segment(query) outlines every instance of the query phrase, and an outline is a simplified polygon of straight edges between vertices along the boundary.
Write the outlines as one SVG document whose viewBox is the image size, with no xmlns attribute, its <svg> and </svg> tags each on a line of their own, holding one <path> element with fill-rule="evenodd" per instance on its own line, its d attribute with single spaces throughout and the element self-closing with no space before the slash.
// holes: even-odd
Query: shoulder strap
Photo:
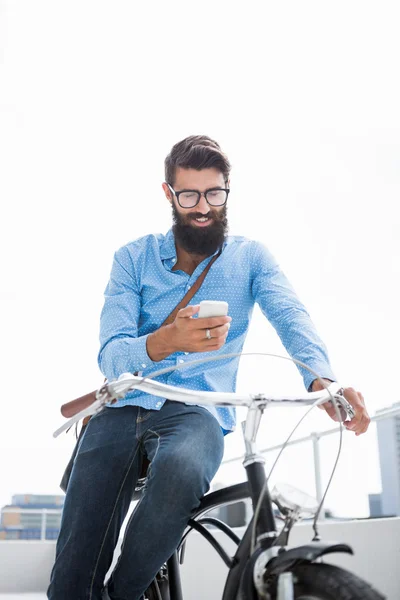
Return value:
<svg viewBox="0 0 400 600">
<path fill-rule="evenodd" d="M 215 260 L 220 256 L 221 252 L 215 255 L 188 291 L 184 297 L 174 309 L 161 326 L 164 326 L 172 323 L 175 319 L 178 312 L 183 308 L 185 308 L 196 293 L 200 288 L 206 276 Z"/>
<path fill-rule="evenodd" d="M 174 321 L 179 310 L 187 306 L 192 298 L 200 288 L 204 280 L 212 265 L 221 254 L 221 250 L 217 255 L 215 255 L 197 279 L 193 285 L 181 301 L 167 318 L 161 326 L 168 325 Z M 62 405 L 61 410 L 62 416 L 70 418 L 94 402 L 96 398 L 96 390 L 81 397 Z M 91 417 L 86 417 L 83 422 L 84 426 Z"/>
</svg>

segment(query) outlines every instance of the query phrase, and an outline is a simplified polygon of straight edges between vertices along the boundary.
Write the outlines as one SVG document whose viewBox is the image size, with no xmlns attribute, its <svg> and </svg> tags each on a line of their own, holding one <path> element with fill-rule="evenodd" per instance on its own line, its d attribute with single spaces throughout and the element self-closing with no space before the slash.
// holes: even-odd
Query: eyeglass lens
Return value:
<svg viewBox="0 0 400 600">
<path fill-rule="evenodd" d="M 208 203 L 213 206 L 220 206 L 226 203 L 227 197 L 227 190 L 211 190 L 207 191 L 205 195 Z M 195 206 L 199 202 L 201 194 L 195 191 L 189 191 L 185 192 L 181 192 L 179 195 L 179 202 L 182 207 L 189 208 Z"/>
</svg>

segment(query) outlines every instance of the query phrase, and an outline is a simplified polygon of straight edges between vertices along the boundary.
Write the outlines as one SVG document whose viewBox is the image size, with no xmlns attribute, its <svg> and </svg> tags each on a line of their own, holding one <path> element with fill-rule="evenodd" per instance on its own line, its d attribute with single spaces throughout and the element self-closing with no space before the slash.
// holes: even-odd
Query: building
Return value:
<svg viewBox="0 0 400 600">
<path fill-rule="evenodd" d="M 57 539 L 59 533 L 61 517 L 61 511 L 64 501 L 64 495 L 42 495 L 25 494 L 12 496 L 12 503 L 1 508 L 0 535 L 0 540 L 4 540 L 53 539 Z"/>
<path fill-rule="evenodd" d="M 378 494 L 370 494 L 368 495 L 369 503 L 370 517 L 373 518 L 383 517 L 382 506 L 382 493 Z"/>
<path fill-rule="evenodd" d="M 382 487 L 382 492 L 380 495 L 380 514 L 375 512 L 379 510 L 379 502 L 376 497 L 370 498 L 370 509 L 374 510 L 375 514 L 371 512 L 371 516 L 400 516 L 400 414 L 395 414 L 381 419 L 377 420 L 377 431 Z M 378 410 L 376 414 L 384 413 L 391 409 L 400 408 L 400 403 L 395 403 L 389 408 Z"/>
</svg>

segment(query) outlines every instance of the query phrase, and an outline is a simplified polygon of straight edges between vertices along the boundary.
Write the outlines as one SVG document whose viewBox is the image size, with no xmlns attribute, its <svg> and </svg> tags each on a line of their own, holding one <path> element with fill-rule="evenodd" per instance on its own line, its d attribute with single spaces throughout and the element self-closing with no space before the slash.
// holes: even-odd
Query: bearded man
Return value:
<svg viewBox="0 0 400 600">
<path fill-rule="evenodd" d="M 173 225 L 166 235 L 150 234 L 125 245 L 116 252 L 101 314 L 99 365 L 105 377 L 111 381 L 126 372 L 138 372 L 146 376 L 157 370 L 195 360 L 199 357 L 241 352 L 256 302 L 276 330 L 290 356 L 301 361 L 329 382 L 335 380 L 325 348 L 307 312 L 275 260 L 263 244 L 239 236 L 228 236 L 227 204 L 229 195 L 230 163 L 217 142 L 206 136 L 191 136 L 174 145 L 165 162 L 164 193 L 172 208 Z M 208 489 L 222 459 L 225 435 L 235 428 L 234 408 L 187 405 L 134 391 L 90 419 L 78 450 L 67 491 L 61 528 L 48 596 L 49 600 L 139 600 L 161 566 L 174 552 L 191 515 Z M 230 392 L 235 390 L 239 359 L 234 357 L 172 371 L 159 377 L 161 382 L 192 389 Z M 127 526 L 119 560 L 105 587 L 104 582 L 144 459 L 150 461 L 144 493 Z M 367 430 L 369 419 L 361 394 L 348 387 L 344 394 L 355 409 L 355 417 L 345 425 L 358 435 Z M 221 300 L 229 302 L 229 317 L 197 318 L 200 300 Z M 162 324 L 211 263 L 206 278 L 188 305 L 179 311 L 171 324 Z M 322 389 L 310 372 L 300 368 L 306 388 L 310 390 Z M 325 410 L 334 418 L 333 407 L 328 404 Z"/>
</svg>

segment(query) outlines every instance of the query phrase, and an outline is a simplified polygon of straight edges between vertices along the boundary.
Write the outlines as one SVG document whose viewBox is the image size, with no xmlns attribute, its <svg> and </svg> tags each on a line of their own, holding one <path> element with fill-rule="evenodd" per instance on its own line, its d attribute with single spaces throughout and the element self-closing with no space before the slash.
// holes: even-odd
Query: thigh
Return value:
<svg viewBox="0 0 400 600">
<path fill-rule="evenodd" d="M 122 523 L 130 504 L 132 493 L 137 481 L 142 457 L 139 442 L 136 436 L 136 418 L 137 410 L 132 407 L 108 408 L 91 419 L 83 436 L 78 449 L 67 490 L 64 506 L 60 534 L 57 541 L 56 561 L 53 568 L 51 582 L 49 589 L 50 597 L 59 600 L 66 598 L 99 597 L 106 573 L 111 563 L 114 550 Z"/>
<path fill-rule="evenodd" d="M 112 521 L 115 528 L 119 527 L 129 507 L 130 500 L 139 476 L 140 467 L 143 458 L 139 442 L 136 437 L 136 410 L 133 406 L 113 409 L 107 408 L 90 420 L 77 452 L 67 490 L 62 518 L 67 520 L 70 533 L 76 528 L 77 535 L 88 534 L 88 542 L 94 537 L 101 536 Z"/>
<path fill-rule="evenodd" d="M 220 425 L 212 414 L 202 407 L 168 401 L 161 410 L 148 421 L 147 428 L 142 438 L 143 443 L 147 456 L 151 462 L 148 474 L 149 486 L 156 477 L 161 483 L 164 479 L 166 484 L 172 490 L 172 484 L 181 485 L 186 485 L 192 482 L 199 488 L 200 496 L 208 491 L 209 485 L 217 470 L 222 460 L 224 448 L 224 438 Z"/>
<path fill-rule="evenodd" d="M 167 401 L 160 411 L 141 411 L 141 434 L 140 438 L 151 461 L 148 471 L 147 482 L 143 497 L 132 515 L 126 530 L 121 557 L 110 581 L 110 595 L 118 598 L 139 597 L 149 585 L 159 568 L 174 552 L 191 515 L 208 489 L 211 481 L 221 461 L 223 453 L 223 435 L 217 420 L 204 408 Z"/>
</svg>

